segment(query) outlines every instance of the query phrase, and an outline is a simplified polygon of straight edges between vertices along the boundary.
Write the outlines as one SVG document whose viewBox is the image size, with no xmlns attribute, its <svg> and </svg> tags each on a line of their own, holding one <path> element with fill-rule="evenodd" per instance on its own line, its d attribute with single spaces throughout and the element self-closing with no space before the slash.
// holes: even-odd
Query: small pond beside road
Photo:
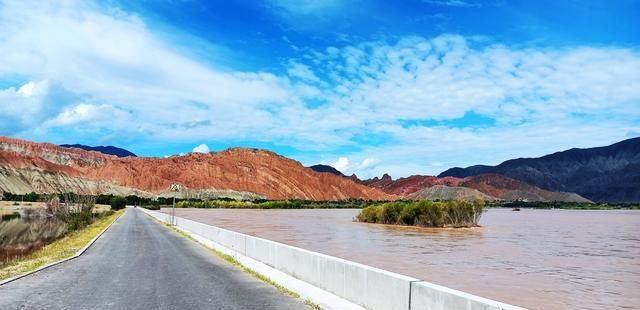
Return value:
<svg viewBox="0 0 640 310">
<path fill-rule="evenodd" d="M 0 266 L 13 257 L 26 255 L 55 240 L 61 236 L 67 231 L 64 222 L 52 217 L 45 215 L 41 210 L 37 209 L 9 210 L 5 209 L 0 212 L 1 219 L 0 222 Z M 27 212 L 24 210 L 32 210 Z"/>
</svg>

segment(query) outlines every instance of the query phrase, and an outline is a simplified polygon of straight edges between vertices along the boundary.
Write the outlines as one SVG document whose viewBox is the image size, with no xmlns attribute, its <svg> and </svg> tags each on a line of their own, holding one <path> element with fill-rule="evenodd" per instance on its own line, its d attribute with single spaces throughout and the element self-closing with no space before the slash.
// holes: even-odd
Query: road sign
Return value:
<svg viewBox="0 0 640 310">
<path fill-rule="evenodd" d="M 175 203 L 176 193 L 180 191 L 180 185 L 178 184 L 171 184 L 170 190 L 174 193 L 173 196 L 173 200 L 171 218 L 171 225 L 176 225 L 175 216 Z"/>
</svg>

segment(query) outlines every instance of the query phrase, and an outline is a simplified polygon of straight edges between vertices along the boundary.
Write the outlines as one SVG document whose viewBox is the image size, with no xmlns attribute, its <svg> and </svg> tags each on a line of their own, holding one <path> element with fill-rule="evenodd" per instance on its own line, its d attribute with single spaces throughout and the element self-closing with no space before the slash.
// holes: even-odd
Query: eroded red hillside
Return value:
<svg viewBox="0 0 640 310">
<path fill-rule="evenodd" d="M 505 200 L 521 200 L 544 201 L 561 201 L 584 202 L 588 202 L 588 200 L 574 193 L 547 191 L 520 181 L 502 175 L 494 174 L 484 174 L 465 178 L 461 185 L 462 186 L 476 189 L 488 195 Z"/>
<path fill-rule="evenodd" d="M 378 189 L 362 185 L 341 177 L 324 173 L 318 173 L 303 166 L 298 162 L 265 150 L 238 148 L 229 149 L 221 152 L 204 154 L 195 153 L 167 158 L 128 157 L 124 158 L 71 148 L 64 148 L 45 143 L 36 143 L 4 137 L 0 137 L 0 165 L 5 171 L 0 177 L 0 183 L 8 187 L 18 179 L 21 183 L 39 182 L 34 188 L 44 191 L 53 191 L 65 187 L 58 184 L 54 184 L 57 176 L 78 178 L 79 182 L 65 181 L 75 186 L 82 186 L 86 180 L 101 181 L 127 188 L 131 188 L 154 193 L 166 192 L 172 183 L 178 183 L 190 189 L 220 189 L 255 193 L 273 199 L 299 199 L 322 200 L 357 199 L 386 200 L 397 198 Z M 20 172 L 27 171 L 46 172 L 46 177 L 23 173 L 19 176 L 12 176 L 16 169 Z"/>
<path fill-rule="evenodd" d="M 515 200 L 544 201 L 560 201 L 587 202 L 588 200 L 574 193 L 558 192 L 551 192 L 502 175 L 492 174 L 487 174 L 463 178 L 449 177 L 438 178 L 434 176 L 415 175 L 394 180 L 386 174 L 381 178 L 375 178 L 359 182 L 363 184 L 380 189 L 387 193 L 410 199 L 452 199 L 456 197 L 472 197 L 486 199 Z M 482 195 L 465 192 L 464 188 L 478 190 Z M 439 190 L 426 190 L 432 187 Z"/>
<path fill-rule="evenodd" d="M 443 185 L 453 187 L 460 186 L 461 183 L 465 181 L 464 179 L 452 177 L 439 178 L 434 176 L 414 175 L 407 177 L 394 180 L 386 173 L 382 178 L 375 178 L 361 181 L 361 183 L 372 187 L 380 189 L 387 193 L 403 196 L 407 196 L 422 189 L 436 185 Z"/>
</svg>

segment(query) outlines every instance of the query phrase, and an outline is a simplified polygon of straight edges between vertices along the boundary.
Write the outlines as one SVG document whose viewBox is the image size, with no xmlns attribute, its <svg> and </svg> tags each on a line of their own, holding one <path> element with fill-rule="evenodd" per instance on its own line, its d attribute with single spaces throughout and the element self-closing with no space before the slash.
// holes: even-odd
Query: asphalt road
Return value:
<svg viewBox="0 0 640 310">
<path fill-rule="evenodd" d="M 75 259 L 41 271 L 0 287 L 0 309 L 304 309 L 302 302 L 281 293 L 274 287 L 259 280 L 218 258 L 200 245 L 157 223 L 137 209 L 128 209 L 83 255 Z"/>
</svg>

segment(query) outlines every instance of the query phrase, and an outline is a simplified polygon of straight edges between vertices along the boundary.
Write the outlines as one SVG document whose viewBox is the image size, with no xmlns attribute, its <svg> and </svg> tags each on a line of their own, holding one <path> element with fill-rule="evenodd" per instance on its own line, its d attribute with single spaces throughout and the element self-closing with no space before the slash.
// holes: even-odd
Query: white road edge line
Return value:
<svg viewBox="0 0 640 310">
<path fill-rule="evenodd" d="M 76 258 L 80 256 L 92 245 L 96 242 L 99 237 L 103 234 L 116 222 L 128 211 L 125 211 L 115 220 L 111 223 L 95 237 L 88 243 L 82 248 L 77 251 L 73 256 L 54 262 L 48 264 L 26 273 L 20 274 L 10 278 L 0 281 L 0 287 L 6 284 L 27 276 L 38 272 L 51 267 L 68 261 Z"/>
</svg>

